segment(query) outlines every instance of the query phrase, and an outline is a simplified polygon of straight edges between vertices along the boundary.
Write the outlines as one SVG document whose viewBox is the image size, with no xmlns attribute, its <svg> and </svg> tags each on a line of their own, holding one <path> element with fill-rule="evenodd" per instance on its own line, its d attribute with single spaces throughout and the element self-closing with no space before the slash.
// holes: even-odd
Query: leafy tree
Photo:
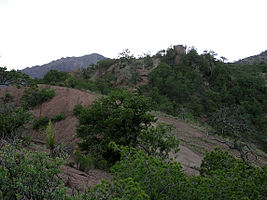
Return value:
<svg viewBox="0 0 267 200">
<path fill-rule="evenodd" d="M 123 62 L 132 63 L 132 62 L 135 58 L 133 54 L 132 55 L 129 49 L 125 49 L 120 53 L 119 54 L 119 58 L 121 62 Z"/>
<path fill-rule="evenodd" d="M 177 139 L 175 137 L 172 132 L 172 126 L 163 124 L 164 123 L 160 123 L 158 126 L 149 128 L 148 130 L 143 130 L 139 136 L 138 139 L 138 147 L 139 147 L 149 155 L 151 155 L 157 158 L 166 159 L 170 158 L 169 157 L 169 152 L 172 151 L 176 154 L 179 150 L 179 143 Z"/>
<path fill-rule="evenodd" d="M 128 145 L 134 147 L 145 149 L 147 153 L 155 155 L 156 154 L 166 158 L 171 148 L 178 150 L 178 143 L 176 139 L 170 135 L 168 129 L 162 125 L 157 128 L 151 128 L 151 124 L 157 120 L 152 115 L 148 113 L 152 108 L 152 104 L 151 99 L 148 99 L 143 96 L 137 96 L 130 93 L 125 90 L 118 90 L 111 93 L 109 97 L 102 98 L 98 101 L 94 102 L 90 109 L 86 108 L 81 109 L 80 105 L 74 109 L 75 113 L 78 114 L 79 122 L 79 126 L 77 130 L 77 135 L 83 140 L 79 145 L 83 151 L 100 156 L 100 160 L 103 159 L 108 161 L 108 163 L 112 164 L 119 159 L 120 155 L 108 148 L 108 144 L 112 141 L 119 145 Z M 158 154 L 152 151 L 159 149 Z"/>
<path fill-rule="evenodd" d="M 91 152 L 95 152 L 101 155 L 104 159 L 111 160 L 118 160 L 119 155 L 112 155 L 108 147 L 109 141 L 114 141 L 121 145 L 128 145 L 137 146 L 138 138 L 142 130 L 147 130 L 151 124 L 151 123 L 156 121 L 154 117 L 147 112 L 151 110 L 152 101 L 142 96 L 135 96 L 125 90 L 119 90 L 111 93 L 109 97 L 102 98 L 98 101 L 94 102 L 90 109 L 86 108 L 80 111 L 79 120 L 79 126 L 77 130 L 77 134 L 83 141 L 79 145 L 82 150 Z"/>
<path fill-rule="evenodd" d="M 34 81 L 27 75 L 19 71 L 13 70 L 9 71 L 8 72 L 6 67 L 0 67 L 0 85 L 7 85 L 5 86 L 12 85 L 17 85 L 15 86 L 20 87 L 22 85 L 26 86 L 30 86 L 34 85 Z"/>
<path fill-rule="evenodd" d="M 68 72 L 64 72 L 55 70 L 50 70 L 44 77 L 42 81 L 42 83 L 53 85 L 54 84 L 64 83 L 68 78 L 71 78 L 71 76 Z"/>
</svg>

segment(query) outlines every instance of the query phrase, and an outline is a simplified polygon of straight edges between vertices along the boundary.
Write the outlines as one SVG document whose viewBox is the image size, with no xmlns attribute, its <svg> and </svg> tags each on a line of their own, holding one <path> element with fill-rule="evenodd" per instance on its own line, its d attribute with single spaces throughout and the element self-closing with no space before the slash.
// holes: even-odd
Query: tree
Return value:
<svg viewBox="0 0 267 200">
<path fill-rule="evenodd" d="M 152 123 L 156 121 L 155 117 L 148 113 L 152 108 L 152 103 L 151 99 L 141 96 L 137 96 L 128 92 L 125 90 L 117 90 L 119 91 L 112 92 L 109 97 L 103 97 L 98 101 L 94 102 L 90 109 L 86 108 L 81 108 L 80 104 L 75 111 L 78 115 L 79 121 L 79 126 L 77 130 L 77 136 L 83 140 L 79 145 L 83 151 L 100 156 L 100 159 L 106 160 L 110 163 L 113 163 L 119 159 L 120 155 L 108 148 L 108 144 L 112 141 L 119 145 L 122 145 L 145 149 L 148 154 L 151 154 L 160 147 L 159 155 L 166 156 L 172 147 L 178 149 L 178 142 L 174 137 L 170 137 L 166 128 L 162 126 L 157 129 L 151 128 Z M 174 139 L 174 143 L 170 141 Z"/>
<path fill-rule="evenodd" d="M 68 72 L 64 72 L 55 70 L 51 70 L 44 76 L 43 80 L 43 83 L 48 84 L 53 84 L 64 83 L 65 80 L 71 77 L 71 76 Z"/>
<path fill-rule="evenodd" d="M 79 126 L 77 130 L 77 134 L 83 141 L 79 145 L 82 150 L 89 152 L 94 152 L 101 155 L 104 159 L 116 161 L 119 157 L 114 154 L 112 157 L 108 148 L 108 144 L 113 141 L 120 145 L 130 145 L 136 147 L 137 145 L 137 139 L 142 130 L 147 130 L 151 124 L 151 123 L 156 121 L 154 117 L 147 112 L 151 110 L 152 106 L 151 100 L 141 96 L 136 96 L 124 90 L 112 92 L 109 97 L 103 97 L 98 101 L 94 102 L 90 109 L 84 108 L 80 111 L 79 120 Z"/>
<path fill-rule="evenodd" d="M 132 63 L 132 62 L 134 59 L 135 58 L 133 54 L 132 55 L 129 49 L 124 49 L 121 53 L 120 52 L 118 56 L 119 58 L 122 62 Z"/>
<path fill-rule="evenodd" d="M 6 85 L 4 86 L 12 85 L 16 85 L 18 87 L 22 86 L 20 85 L 29 86 L 34 85 L 34 83 L 32 79 L 27 75 L 19 71 L 13 70 L 9 71 L 8 72 L 6 67 L 0 67 L 0 85 Z"/>
<path fill-rule="evenodd" d="M 248 139 L 250 135 L 255 135 L 256 131 L 256 130 L 251 121 L 244 116 L 241 111 L 239 107 L 235 105 L 230 106 L 232 107 L 224 107 L 220 108 L 217 112 L 212 115 L 208 121 L 215 129 L 217 134 L 228 137 L 233 138 L 233 142 L 221 141 L 217 139 L 214 139 L 222 143 L 225 143 L 230 149 L 234 149 L 238 151 L 240 154 L 240 156 L 245 163 L 249 166 L 250 164 L 248 159 L 248 155 L 249 153 L 253 153 L 251 148 L 248 143 Z"/>
</svg>

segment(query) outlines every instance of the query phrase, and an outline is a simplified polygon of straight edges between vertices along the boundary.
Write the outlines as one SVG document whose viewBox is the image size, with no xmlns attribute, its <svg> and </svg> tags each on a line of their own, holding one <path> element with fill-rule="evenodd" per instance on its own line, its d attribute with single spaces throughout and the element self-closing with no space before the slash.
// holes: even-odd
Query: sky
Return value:
<svg viewBox="0 0 267 200">
<path fill-rule="evenodd" d="M 267 49 L 267 28 L 266 24 L 267 14 L 266 10 L 267 6 L 267 0 L 138 0 L 0 0 L 0 67 L 5 66 L 9 69 L 20 69 L 37 65 L 41 65 L 63 57 L 72 56 L 80 56 L 94 53 L 98 53 L 110 58 L 116 58 L 123 49 L 128 49 L 136 56 L 150 52 L 153 56 L 158 50 L 166 49 L 172 45 L 182 44 L 189 47 L 194 46 L 200 54 L 205 50 L 214 50 L 219 56 L 224 56 L 231 62 L 246 57 L 258 54 Z"/>
</svg>

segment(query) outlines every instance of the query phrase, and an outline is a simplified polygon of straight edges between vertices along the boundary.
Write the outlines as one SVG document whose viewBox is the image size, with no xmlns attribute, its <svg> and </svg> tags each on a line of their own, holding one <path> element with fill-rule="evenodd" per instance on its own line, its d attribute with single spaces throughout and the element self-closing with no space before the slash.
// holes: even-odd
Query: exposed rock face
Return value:
<svg viewBox="0 0 267 200">
<path fill-rule="evenodd" d="M 248 57 L 240 60 L 235 63 L 247 64 L 251 64 L 258 63 L 262 62 L 267 63 L 267 50 L 257 55 Z"/>
<path fill-rule="evenodd" d="M 39 78 L 37 79 L 43 78 L 45 74 L 51 70 L 66 71 L 66 72 L 75 70 L 78 68 L 86 68 L 91 64 L 95 64 L 99 61 L 107 58 L 99 54 L 94 53 L 94 54 L 87 55 L 79 57 L 70 57 L 62 58 L 40 66 L 34 66 L 29 68 L 29 67 L 22 70 L 22 72 L 27 74 L 32 78 Z"/>
<path fill-rule="evenodd" d="M 175 62 L 175 64 L 179 64 L 181 57 L 181 55 L 186 53 L 186 50 L 184 46 L 182 45 L 177 45 L 173 47 L 175 48 L 174 49 L 176 53 Z"/>
</svg>

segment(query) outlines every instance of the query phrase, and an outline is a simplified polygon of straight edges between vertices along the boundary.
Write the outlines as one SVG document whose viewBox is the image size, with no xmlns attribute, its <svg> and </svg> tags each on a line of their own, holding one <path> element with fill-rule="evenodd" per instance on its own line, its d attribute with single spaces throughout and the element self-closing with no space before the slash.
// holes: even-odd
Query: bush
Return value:
<svg viewBox="0 0 267 200">
<path fill-rule="evenodd" d="M 212 171 L 218 170 L 231 169 L 238 165 L 242 164 L 242 162 L 237 160 L 231 155 L 227 152 L 225 152 L 219 149 L 220 148 L 215 148 L 214 150 L 209 153 L 207 153 L 202 161 L 200 169 L 200 172 L 201 176 L 207 176 L 211 175 Z"/>
<path fill-rule="evenodd" d="M 44 77 L 42 81 L 45 84 L 49 84 L 54 83 L 54 85 L 63 84 L 65 80 L 71 77 L 71 75 L 67 72 L 63 72 L 55 70 L 50 70 Z"/>
<path fill-rule="evenodd" d="M 55 115 L 51 118 L 52 123 L 53 122 L 56 122 L 66 119 L 66 116 L 64 112 L 59 113 L 61 114 Z"/>
<path fill-rule="evenodd" d="M 81 104 L 76 104 L 73 111 L 73 113 L 77 118 L 79 116 L 84 108 L 83 107 Z"/>
<path fill-rule="evenodd" d="M 75 162 L 77 163 L 78 167 L 78 169 L 87 173 L 93 166 L 93 160 L 90 155 L 83 155 L 80 150 L 77 150 L 75 153 Z"/>
<path fill-rule="evenodd" d="M 19 137 L 20 137 L 20 131 L 25 127 L 26 123 L 30 121 L 32 119 L 32 115 L 30 113 L 26 113 L 23 109 L 24 108 L 16 108 L 15 105 L 11 104 L 4 104 L 0 106 L 0 138 L 3 139 L 13 139 Z"/>
<path fill-rule="evenodd" d="M 191 179 L 191 188 L 193 189 L 190 195 L 191 199 L 234 199 L 236 200 L 241 199 L 253 199 L 257 200 L 266 199 L 267 189 L 267 168 L 265 167 L 261 169 L 254 167 L 247 167 L 243 161 L 237 160 L 232 156 L 227 153 L 222 151 L 216 148 L 215 150 L 207 154 L 202 162 L 200 171 L 201 175 Z"/>
<path fill-rule="evenodd" d="M 46 156 L 44 152 L 31 152 L 24 150 L 17 151 L 14 147 L 7 145 L 0 150 L 0 199 L 58 199 L 60 200 L 65 198 L 66 190 L 62 182 L 56 175 L 60 172 L 59 167 L 63 164 L 63 160 L 59 159 L 53 160 Z"/>
<path fill-rule="evenodd" d="M 146 56 L 144 59 L 144 67 L 147 69 L 151 69 L 153 66 L 153 61 L 151 57 L 150 56 Z"/>
<path fill-rule="evenodd" d="M 21 100 L 23 107 L 27 110 L 34 108 L 34 107 L 43 103 L 50 100 L 51 99 L 55 96 L 55 90 L 53 89 L 48 88 L 44 88 L 40 90 L 36 87 L 32 87 L 27 89 L 26 90 L 25 88 L 24 93 L 21 99 Z"/>
<path fill-rule="evenodd" d="M 39 118 L 34 120 L 33 125 L 33 129 L 38 131 L 43 130 L 45 129 L 48 124 L 49 120 L 49 118 L 45 117 L 41 117 Z"/>
<path fill-rule="evenodd" d="M 84 193 L 71 198 L 71 200 L 88 200 L 88 199 L 92 200 L 96 200 L 105 199 L 110 200 L 114 199 L 115 200 L 119 199 L 132 200 L 148 200 L 150 199 L 148 195 L 142 190 L 138 183 L 134 182 L 132 178 L 127 178 L 129 179 L 117 180 L 113 180 L 110 184 L 106 181 L 102 180 L 101 184 L 99 184 L 93 188 L 88 191 Z"/>
<path fill-rule="evenodd" d="M 121 152 L 121 161 L 118 162 L 110 169 L 114 176 L 120 179 L 124 179 L 131 178 L 140 185 L 141 188 L 149 195 L 151 199 L 160 200 L 180 200 L 178 199 L 184 200 L 186 195 L 189 190 L 189 181 L 183 173 L 181 165 L 179 163 L 162 161 L 162 159 L 158 159 L 152 156 L 148 156 L 145 152 L 136 150 L 132 148 L 124 147 L 119 147 L 113 144 L 113 147 Z"/>
</svg>

